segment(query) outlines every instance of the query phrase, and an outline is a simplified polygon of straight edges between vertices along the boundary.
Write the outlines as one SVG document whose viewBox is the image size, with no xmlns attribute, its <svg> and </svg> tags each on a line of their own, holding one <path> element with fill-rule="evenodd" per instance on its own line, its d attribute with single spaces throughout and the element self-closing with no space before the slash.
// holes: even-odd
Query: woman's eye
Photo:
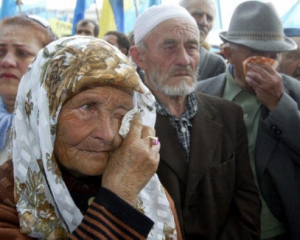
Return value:
<svg viewBox="0 0 300 240">
<path fill-rule="evenodd" d="M 128 111 L 129 110 L 125 109 L 121 108 L 123 109 L 118 109 L 117 112 L 116 110 L 114 115 L 118 118 L 123 118 L 124 116 Z"/>
<path fill-rule="evenodd" d="M 92 104 L 86 104 L 82 106 L 82 109 L 86 111 L 88 111 L 92 110 L 93 106 L 95 105 L 91 103 Z"/>
<path fill-rule="evenodd" d="M 32 56 L 32 54 L 26 51 L 23 51 L 21 50 L 17 52 L 19 56 L 25 58 L 31 56 Z"/>
<path fill-rule="evenodd" d="M 0 56 L 4 56 L 6 52 L 4 51 L 6 50 L 0 50 Z"/>
</svg>

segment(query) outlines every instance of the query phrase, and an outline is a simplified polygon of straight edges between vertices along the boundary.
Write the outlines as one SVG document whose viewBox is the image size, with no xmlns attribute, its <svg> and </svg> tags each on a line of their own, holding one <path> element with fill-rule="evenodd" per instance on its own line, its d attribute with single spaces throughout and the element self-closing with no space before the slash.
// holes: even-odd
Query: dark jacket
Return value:
<svg viewBox="0 0 300 240">
<path fill-rule="evenodd" d="M 267 108 L 262 107 L 261 116 L 258 128 L 255 158 L 256 168 L 260 190 L 269 208 L 276 217 L 286 225 L 289 236 L 289 240 L 300 240 L 300 146 L 299 142 L 300 130 L 300 82 L 295 79 L 281 73 L 283 80 L 285 92 L 281 98 L 276 108 L 270 113 Z M 218 76 L 198 83 L 198 90 L 204 93 L 220 97 L 222 98 L 226 82 L 226 75 L 222 74 Z"/>
<path fill-rule="evenodd" d="M 155 129 L 161 143 L 160 162 L 158 169 L 158 175 L 162 183 L 168 191 L 174 201 L 183 235 L 188 240 L 196 239 L 225 240 L 242 240 L 259 239 L 261 204 L 250 166 L 247 145 L 247 136 L 242 114 L 242 109 L 238 106 L 225 100 L 197 93 L 199 110 L 192 120 L 190 154 L 190 158 L 187 164 L 183 149 L 178 139 L 175 128 L 171 125 L 168 117 L 158 114 Z"/>
</svg>

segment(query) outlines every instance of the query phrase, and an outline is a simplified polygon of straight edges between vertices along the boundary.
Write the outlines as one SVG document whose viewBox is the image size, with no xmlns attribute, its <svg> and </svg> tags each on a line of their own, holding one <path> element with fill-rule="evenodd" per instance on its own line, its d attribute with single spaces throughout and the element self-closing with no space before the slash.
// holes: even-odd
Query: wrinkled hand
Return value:
<svg viewBox="0 0 300 240">
<path fill-rule="evenodd" d="M 284 89 L 282 77 L 273 68 L 268 65 L 264 64 L 265 65 L 253 64 L 250 63 L 247 65 L 249 68 L 245 79 L 248 84 L 253 88 L 257 95 L 259 101 L 266 107 L 271 111 L 275 109 L 280 99 L 284 92 Z"/>
<path fill-rule="evenodd" d="M 149 136 L 155 136 L 155 131 L 152 127 L 143 126 L 141 118 L 139 114 L 136 114 L 131 122 L 130 131 L 120 147 L 113 153 L 107 165 L 102 177 L 102 186 L 110 190 L 127 202 L 133 206 L 135 205 L 138 199 L 138 195 L 140 192 L 157 170 L 160 156 L 159 157 L 160 144 L 156 145 L 150 145 L 151 142 Z"/>
</svg>

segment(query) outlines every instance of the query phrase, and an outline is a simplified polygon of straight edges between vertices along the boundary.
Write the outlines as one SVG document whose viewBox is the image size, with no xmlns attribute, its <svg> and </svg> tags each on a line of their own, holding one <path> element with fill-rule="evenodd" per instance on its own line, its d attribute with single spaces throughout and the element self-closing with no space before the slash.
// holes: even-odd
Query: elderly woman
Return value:
<svg viewBox="0 0 300 240">
<path fill-rule="evenodd" d="M 48 44 L 56 39 L 56 37 L 51 30 L 51 29 L 35 18 L 32 18 L 24 16 L 13 16 L 15 17 L 4 18 L 0 23 L 0 165 L 9 158 L 11 138 L 10 131 L 14 114 L 13 113 L 18 87 L 20 80 L 26 71 L 28 66 L 40 50 Z"/>
<path fill-rule="evenodd" d="M 175 239 L 180 238 L 175 210 L 171 199 L 166 194 L 155 173 L 158 165 L 160 145 L 153 128 L 155 117 L 154 98 L 138 77 L 134 68 L 120 51 L 103 40 L 94 38 L 77 36 L 57 40 L 41 50 L 22 79 L 17 97 L 15 120 L 13 126 L 13 160 L 3 164 L 0 169 L 0 236 L 4 239 L 30 239 L 34 238 L 53 239 L 125 239 Z"/>
</svg>

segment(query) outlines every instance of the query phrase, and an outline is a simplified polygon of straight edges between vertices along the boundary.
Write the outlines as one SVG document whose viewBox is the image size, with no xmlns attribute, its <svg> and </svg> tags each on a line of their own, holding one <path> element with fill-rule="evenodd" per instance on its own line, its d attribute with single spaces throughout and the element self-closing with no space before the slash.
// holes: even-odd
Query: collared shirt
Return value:
<svg viewBox="0 0 300 240">
<path fill-rule="evenodd" d="M 254 174 L 255 183 L 258 187 L 258 184 L 255 166 L 255 147 L 257 135 L 259 121 L 261 110 L 261 104 L 255 95 L 242 89 L 233 78 L 233 68 L 231 64 L 226 71 L 226 80 L 227 78 L 225 89 L 223 94 L 223 98 L 228 100 L 241 106 L 243 110 L 244 114 L 244 121 L 247 129 L 248 139 L 248 149 L 250 160 L 251 167 Z M 260 191 L 259 192 L 262 203 L 261 224 L 261 239 L 270 238 L 281 234 L 285 232 L 284 225 L 272 214 L 263 197 Z"/>
<path fill-rule="evenodd" d="M 190 132 L 192 125 L 190 120 L 195 116 L 198 111 L 198 106 L 196 98 L 195 93 L 191 93 L 187 98 L 187 103 L 186 108 L 182 115 L 178 118 L 171 114 L 166 107 L 159 102 L 159 100 L 157 100 L 156 105 L 157 109 L 157 113 L 166 116 L 168 116 L 171 124 L 176 130 L 179 140 L 184 150 L 186 158 L 187 163 L 189 159 L 190 141 Z"/>
</svg>

